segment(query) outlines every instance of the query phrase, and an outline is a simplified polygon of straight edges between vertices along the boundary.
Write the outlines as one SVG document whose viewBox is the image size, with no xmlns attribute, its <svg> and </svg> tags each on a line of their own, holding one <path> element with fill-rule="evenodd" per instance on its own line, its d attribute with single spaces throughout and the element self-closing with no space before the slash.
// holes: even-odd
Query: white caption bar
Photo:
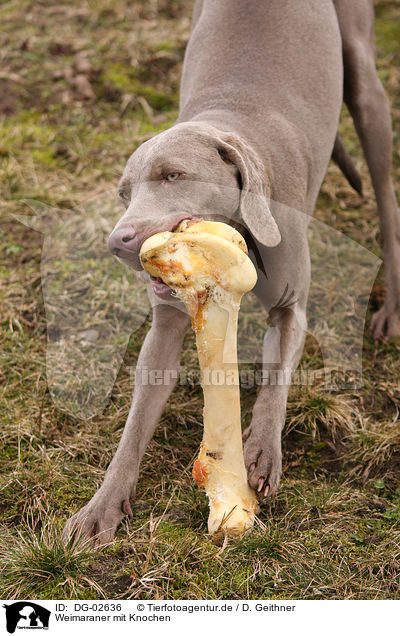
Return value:
<svg viewBox="0 0 400 636">
<path fill-rule="evenodd" d="M 378 633 L 393 633 L 393 626 L 397 631 L 400 601 L 313 601 L 269 600 L 255 601 L 251 600 L 185 601 L 87 601 L 5 600 L 0 602 L 0 617 L 1 633 L 19 636 L 33 636 L 30 631 L 43 632 L 43 636 L 52 634 L 74 636 L 94 634 L 98 636 L 104 634 L 156 634 L 171 635 L 203 632 L 222 634 L 229 630 L 254 630 L 272 634 L 275 629 L 282 633 L 310 636 L 333 636 L 360 633 L 364 636 L 374 636 Z"/>
</svg>

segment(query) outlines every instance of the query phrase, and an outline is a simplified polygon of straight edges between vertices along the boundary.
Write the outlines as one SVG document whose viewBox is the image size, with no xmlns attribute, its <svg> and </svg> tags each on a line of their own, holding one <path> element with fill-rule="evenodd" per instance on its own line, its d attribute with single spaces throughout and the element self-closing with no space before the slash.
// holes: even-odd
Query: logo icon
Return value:
<svg viewBox="0 0 400 636">
<path fill-rule="evenodd" d="M 3 606 L 6 610 L 6 627 L 8 632 L 13 634 L 17 628 L 20 629 L 48 629 L 49 619 L 51 612 L 47 609 L 35 603 L 26 601 L 20 601 L 8 605 L 4 604 Z"/>
</svg>

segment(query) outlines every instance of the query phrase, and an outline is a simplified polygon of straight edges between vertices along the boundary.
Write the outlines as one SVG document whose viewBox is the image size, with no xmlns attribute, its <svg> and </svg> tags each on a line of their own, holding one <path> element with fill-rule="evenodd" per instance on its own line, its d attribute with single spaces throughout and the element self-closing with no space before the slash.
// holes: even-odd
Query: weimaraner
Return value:
<svg viewBox="0 0 400 636">
<path fill-rule="evenodd" d="M 383 245 L 387 292 L 383 306 L 373 317 L 371 327 L 376 340 L 400 335 L 400 223 L 391 177 L 391 121 L 388 103 L 375 69 L 373 0 L 196 0 L 191 33 L 184 60 L 179 118 L 174 126 L 143 144 L 130 156 L 118 189 L 127 209 L 109 238 L 110 249 L 125 265 L 142 270 L 138 255 L 142 242 L 153 233 L 173 229 L 186 217 L 229 221 L 243 232 L 259 274 L 255 292 L 268 312 L 270 325 L 280 330 L 279 362 L 270 363 L 274 339 L 264 338 L 265 365 L 269 368 L 295 370 L 302 353 L 306 323 L 306 307 L 310 276 L 310 263 L 306 231 L 331 153 L 358 191 L 361 183 L 340 140 L 336 136 L 343 94 L 359 134 L 376 194 Z M 189 318 L 161 280 L 152 280 L 142 271 L 149 284 L 149 293 L 153 308 L 153 321 L 140 352 L 132 404 L 122 438 L 102 484 L 89 503 L 68 521 L 63 536 L 76 532 L 104 544 L 111 541 L 123 516 L 132 514 L 129 500 L 135 495 L 140 463 L 175 382 L 155 386 L 141 381 L 141 370 L 178 370 L 178 359 Z M 255 402 L 251 423 L 244 433 L 244 451 L 249 483 L 263 497 L 276 493 L 281 475 L 281 433 L 285 420 L 288 385 L 263 384 Z"/>
</svg>

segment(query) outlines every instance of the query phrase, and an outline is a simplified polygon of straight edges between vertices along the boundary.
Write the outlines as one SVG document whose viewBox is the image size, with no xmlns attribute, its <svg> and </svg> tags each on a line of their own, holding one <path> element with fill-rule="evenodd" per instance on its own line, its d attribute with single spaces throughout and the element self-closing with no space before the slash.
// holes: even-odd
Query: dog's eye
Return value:
<svg viewBox="0 0 400 636">
<path fill-rule="evenodd" d="M 170 173 L 166 175 L 165 179 L 167 182 L 171 182 L 175 181 L 179 178 L 180 174 L 181 173 L 175 172 L 174 173 Z"/>
<path fill-rule="evenodd" d="M 118 193 L 119 196 L 123 201 L 128 202 L 130 201 L 130 197 L 128 192 L 126 190 L 121 189 Z"/>
</svg>

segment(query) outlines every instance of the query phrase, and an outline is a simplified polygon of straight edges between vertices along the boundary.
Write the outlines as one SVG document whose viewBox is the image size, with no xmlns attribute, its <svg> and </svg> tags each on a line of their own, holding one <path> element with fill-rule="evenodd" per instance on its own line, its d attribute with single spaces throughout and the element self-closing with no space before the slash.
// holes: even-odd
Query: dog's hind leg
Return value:
<svg viewBox="0 0 400 636">
<path fill-rule="evenodd" d="M 400 216 L 391 179 L 392 157 L 392 128 L 389 104 L 376 70 L 374 38 L 374 13 L 372 0 L 334 0 L 342 36 L 344 68 L 344 98 L 352 117 L 363 148 L 375 193 L 379 215 L 386 281 L 386 297 L 382 307 L 373 317 L 370 327 L 376 342 L 385 337 L 400 337 Z"/>
</svg>

